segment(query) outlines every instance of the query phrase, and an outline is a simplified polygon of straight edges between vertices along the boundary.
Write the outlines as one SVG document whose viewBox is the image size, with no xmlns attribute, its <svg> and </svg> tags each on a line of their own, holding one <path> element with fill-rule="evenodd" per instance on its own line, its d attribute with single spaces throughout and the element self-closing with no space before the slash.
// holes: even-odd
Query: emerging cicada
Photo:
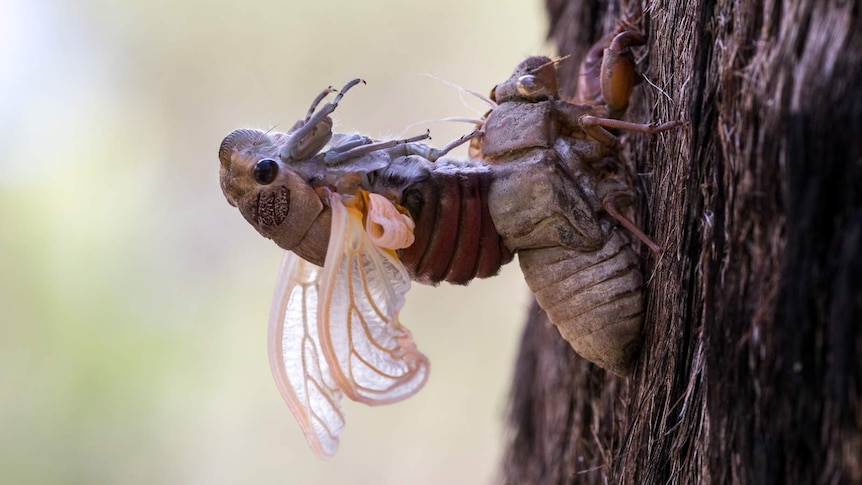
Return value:
<svg viewBox="0 0 862 485">
<path fill-rule="evenodd" d="M 475 278 L 492 276 L 518 252 L 527 282 L 562 334 L 582 356 L 623 376 L 632 370 L 639 342 L 642 316 L 642 275 L 628 236 L 617 224 L 621 224 L 652 247 L 656 246 L 616 207 L 634 197 L 617 157 L 618 141 L 606 128 L 655 133 L 678 125 L 644 125 L 616 120 L 625 110 L 636 75 L 629 47 L 643 42 L 641 34 L 622 28 L 591 52 L 581 71 L 602 76 L 600 81 L 582 83 L 581 104 L 558 99 L 554 63 L 543 57 L 528 58 L 492 92 L 493 107 L 479 129 L 439 150 L 418 142 L 428 135 L 405 140 L 376 141 L 360 135 L 333 134 L 331 117 L 343 95 L 360 80 L 350 81 L 331 103 L 317 107 L 334 90 L 327 88 L 315 99 L 307 115 L 286 133 L 239 129 L 226 136 L 219 150 L 221 185 L 227 199 L 260 233 L 288 251 L 284 258 L 270 316 L 269 350 L 272 370 L 280 390 L 316 454 L 333 455 L 344 420 L 340 405 L 342 395 L 370 405 L 394 402 L 416 393 L 428 377 L 428 363 L 397 318 L 411 279 L 424 283 L 449 282 L 463 284 Z M 472 160 L 456 161 L 444 156 L 452 147 L 470 140 Z"/>
<path fill-rule="evenodd" d="M 226 197 L 260 233 L 286 249 L 270 314 L 269 353 L 271 368 L 278 387 L 315 453 L 323 457 L 334 454 L 344 419 L 340 404 L 343 395 L 370 405 L 392 403 L 418 392 L 427 380 L 429 365 L 397 318 L 412 278 L 431 283 L 442 281 L 465 283 L 475 277 L 491 276 L 513 257 L 496 231 L 488 211 L 487 196 L 490 171 L 482 162 L 434 161 L 455 145 L 468 141 L 468 136 L 441 150 L 417 142 L 428 135 L 403 140 L 378 142 L 360 135 L 332 134 L 330 115 L 346 91 L 358 83 L 356 79 L 345 86 L 334 101 L 316 109 L 332 88 L 327 88 L 315 99 L 306 117 L 286 133 L 239 129 L 226 136 L 219 151 L 221 185 Z"/>
</svg>

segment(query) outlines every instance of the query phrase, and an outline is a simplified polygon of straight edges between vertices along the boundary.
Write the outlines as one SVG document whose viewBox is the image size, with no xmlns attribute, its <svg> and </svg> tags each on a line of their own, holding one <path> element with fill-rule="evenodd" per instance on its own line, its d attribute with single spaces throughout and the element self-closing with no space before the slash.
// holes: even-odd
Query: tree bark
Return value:
<svg viewBox="0 0 862 485">
<path fill-rule="evenodd" d="M 860 2 L 811 0 L 661 0 L 640 5 L 612 0 L 548 0 L 551 36 L 562 55 L 573 54 L 574 60 L 561 63 L 562 92 L 573 95 L 579 59 L 593 43 L 625 17 L 641 27 L 650 37 L 639 66 L 649 81 L 640 87 L 626 118 L 639 121 L 684 120 L 687 128 L 654 137 L 626 135 L 624 157 L 636 167 L 646 190 L 643 228 L 665 249 L 661 255 L 644 254 L 647 312 L 644 324 L 644 347 L 633 377 L 620 379 L 579 358 L 536 306 L 527 324 L 514 378 L 509 419 L 510 441 L 501 472 L 505 483 L 758 483 L 862 483 L 862 92 L 862 27 Z"/>
</svg>

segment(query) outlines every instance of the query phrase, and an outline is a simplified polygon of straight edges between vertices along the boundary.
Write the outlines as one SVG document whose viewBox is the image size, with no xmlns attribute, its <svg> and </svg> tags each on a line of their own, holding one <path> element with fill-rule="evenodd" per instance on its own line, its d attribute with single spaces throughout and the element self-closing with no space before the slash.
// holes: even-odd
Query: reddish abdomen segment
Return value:
<svg viewBox="0 0 862 485">
<path fill-rule="evenodd" d="M 418 282 L 435 284 L 441 281 L 464 285 L 474 278 L 482 278 L 496 275 L 502 265 L 511 261 L 514 255 L 506 248 L 493 223 L 487 204 L 488 190 L 491 178 L 490 172 L 445 173 L 434 172 L 431 177 L 406 189 L 402 198 L 402 205 L 409 210 L 416 224 L 414 232 L 416 242 L 399 252 L 400 259 Z"/>
<path fill-rule="evenodd" d="M 640 339 L 643 314 L 642 278 L 638 258 L 626 236 L 614 228 L 610 237 L 600 251 L 584 252 L 558 247 L 519 251 L 519 260 L 527 283 L 551 321 L 579 355 L 604 368 L 623 376 L 630 374 L 640 347 Z"/>
</svg>

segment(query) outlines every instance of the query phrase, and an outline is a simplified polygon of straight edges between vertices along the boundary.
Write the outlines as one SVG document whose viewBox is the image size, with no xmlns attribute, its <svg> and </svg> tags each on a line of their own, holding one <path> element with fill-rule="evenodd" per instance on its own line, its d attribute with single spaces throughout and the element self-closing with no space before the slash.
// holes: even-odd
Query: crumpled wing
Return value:
<svg viewBox="0 0 862 485">
<path fill-rule="evenodd" d="M 322 350 L 336 384 L 351 399 L 371 405 L 391 403 L 407 398 L 422 388 L 428 376 L 429 360 L 418 351 L 408 330 L 399 323 L 398 314 L 403 305 L 410 283 L 409 275 L 393 251 L 381 248 L 374 244 L 366 233 L 360 210 L 343 205 L 340 194 L 334 192 L 331 196 L 332 226 L 321 283 L 318 324 Z M 384 203 L 392 204 L 381 197 Z"/>
<path fill-rule="evenodd" d="M 345 423 L 343 412 L 341 408 L 342 394 L 333 380 L 327 363 L 322 354 L 318 331 L 317 310 L 322 269 L 287 250 L 282 261 L 270 315 L 268 342 L 270 367 L 277 386 L 289 408 L 297 421 L 314 453 L 322 458 L 331 457 L 338 448 L 338 437 Z"/>
</svg>

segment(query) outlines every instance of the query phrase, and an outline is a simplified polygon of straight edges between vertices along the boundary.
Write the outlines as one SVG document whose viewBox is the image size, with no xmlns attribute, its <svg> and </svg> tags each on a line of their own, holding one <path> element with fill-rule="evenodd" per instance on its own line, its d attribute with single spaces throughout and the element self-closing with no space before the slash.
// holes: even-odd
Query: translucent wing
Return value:
<svg viewBox="0 0 862 485">
<path fill-rule="evenodd" d="M 410 285 L 410 277 L 392 250 L 382 249 L 374 243 L 363 226 L 362 214 L 358 209 L 344 206 L 338 193 L 331 194 L 332 226 L 322 278 L 318 321 L 322 352 L 325 356 L 336 384 L 351 399 L 372 405 L 390 403 L 409 397 L 423 387 L 428 375 L 429 365 L 427 358 L 417 350 L 410 333 L 398 320 L 398 313 L 404 303 L 404 296 Z M 395 215 L 390 217 L 383 211 L 374 211 L 378 230 L 381 222 L 398 222 L 403 216 L 384 198 L 371 194 L 375 203 L 391 206 Z"/>
<path fill-rule="evenodd" d="M 282 261 L 270 315 L 268 342 L 270 366 L 277 386 L 289 408 L 296 419 L 314 453 L 321 457 L 331 457 L 338 447 L 338 437 L 344 425 L 344 416 L 341 408 L 342 394 L 333 380 L 326 361 L 323 357 L 318 334 L 317 309 L 322 268 L 305 261 L 287 250 Z"/>
</svg>

